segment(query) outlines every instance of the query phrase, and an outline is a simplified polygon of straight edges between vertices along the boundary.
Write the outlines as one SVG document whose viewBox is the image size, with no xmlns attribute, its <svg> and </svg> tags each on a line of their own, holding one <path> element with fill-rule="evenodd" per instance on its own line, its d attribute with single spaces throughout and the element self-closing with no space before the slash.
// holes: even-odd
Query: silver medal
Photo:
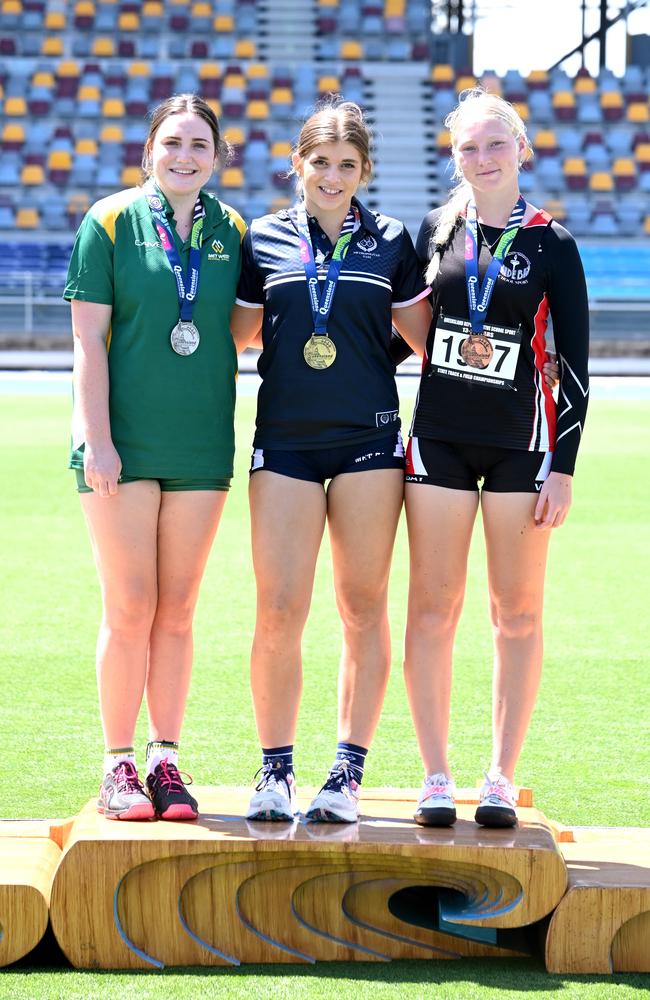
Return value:
<svg viewBox="0 0 650 1000">
<path fill-rule="evenodd" d="M 179 355 L 186 356 L 194 353 L 199 346 L 200 338 L 199 331 L 193 322 L 179 320 L 179 321 L 173 329 L 170 336 L 171 345 L 174 351 Z"/>
</svg>

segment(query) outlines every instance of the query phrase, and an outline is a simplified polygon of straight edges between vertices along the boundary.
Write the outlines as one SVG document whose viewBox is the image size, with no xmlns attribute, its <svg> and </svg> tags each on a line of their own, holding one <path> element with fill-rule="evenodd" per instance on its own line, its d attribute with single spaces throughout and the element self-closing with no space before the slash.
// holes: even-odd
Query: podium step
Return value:
<svg viewBox="0 0 650 1000">
<path fill-rule="evenodd" d="M 474 803 L 458 805 L 459 820 L 452 829 L 420 828 L 412 821 L 416 792 L 369 790 L 363 797 L 360 824 L 249 823 L 243 817 L 251 789 L 198 788 L 201 816 L 193 823 L 130 823 L 107 820 L 97 814 L 92 801 L 73 822 L 53 884 L 50 913 L 53 930 L 66 956 L 79 968 L 132 969 L 172 966 L 360 960 L 386 961 L 395 958 L 443 958 L 527 955 L 530 949 L 520 929 L 551 913 L 565 893 L 567 873 L 551 829 L 542 814 L 531 808 L 519 808 L 520 824 L 515 830 L 485 830 L 473 823 Z"/>
<path fill-rule="evenodd" d="M 49 837 L 50 829 L 41 824 L 2 823 L 0 831 L 0 968 L 18 960 L 28 953 L 39 943 L 47 927 L 51 888 L 54 874 L 61 857 L 61 848 Z"/>
</svg>

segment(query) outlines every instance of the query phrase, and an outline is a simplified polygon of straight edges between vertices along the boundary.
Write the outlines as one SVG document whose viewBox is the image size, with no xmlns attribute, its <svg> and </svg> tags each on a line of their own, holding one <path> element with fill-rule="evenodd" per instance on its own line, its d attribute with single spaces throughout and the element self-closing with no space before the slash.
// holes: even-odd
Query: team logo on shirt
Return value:
<svg viewBox="0 0 650 1000">
<path fill-rule="evenodd" d="M 393 423 L 397 422 L 399 418 L 397 409 L 393 410 L 376 412 L 376 423 L 377 427 L 388 427 Z"/>
<path fill-rule="evenodd" d="M 211 245 L 211 249 L 213 252 L 208 254 L 208 260 L 213 261 L 219 260 L 228 261 L 230 260 L 230 254 L 224 253 L 225 247 L 218 239 L 214 239 Z"/>
<path fill-rule="evenodd" d="M 368 235 L 357 242 L 356 247 L 359 250 L 364 253 L 369 254 L 376 250 L 378 245 L 376 239 L 372 235 Z"/>
<path fill-rule="evenodd" d="M 509 283 L 526 283 L 531 269 L 531 262 L 523 253 L 515 251 L 507 254 L 505 258 L 498 276 Z"/>
</svg>

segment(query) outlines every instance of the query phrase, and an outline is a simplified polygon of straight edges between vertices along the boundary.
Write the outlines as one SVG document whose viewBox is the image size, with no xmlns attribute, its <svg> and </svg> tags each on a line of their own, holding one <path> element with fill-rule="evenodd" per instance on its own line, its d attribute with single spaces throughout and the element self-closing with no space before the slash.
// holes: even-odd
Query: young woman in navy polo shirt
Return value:
<svg viewBox="0 0 650 1000">
<path fill-rule="evenodd" d="M 250 484 L 253 554 L 257 586 L 257 619 L 251 662 L 252 693 L 263 756 L 262 774 L 246 816 L 253 820 L 292 820 L 297 811 L 292 753 L 302 685 L 301 640 L 310 605 L 317 556 L 326 524 L 330 535 L 336 598 L 344 632 L 339 679 L 338 749 L 330 774 L 305 814 L 311 819 L 349 823 L 358 819 L 358 798 L 365 757 L 378 721 L 389 672 L 391 654 L 387 607 L 387 589 L 392 549 L 403 497 L 404 460 L 390 343 L 392 323 L 414 349 L 422 351 L 431 316 L 427 287 L 409 235 L 400 221 L 369 212 L 356 198 L 357 188 L 371 177 L 370 135 L 357 105 L 338 101 L 325 104 L 304 124 L 292 160 L 303 198 L 292 208 L 254 221 L 243 245 L 242 275 L 231 327 L 239 349 L 256 341 L 261 348 L 259 397 Z"/>
</svg>

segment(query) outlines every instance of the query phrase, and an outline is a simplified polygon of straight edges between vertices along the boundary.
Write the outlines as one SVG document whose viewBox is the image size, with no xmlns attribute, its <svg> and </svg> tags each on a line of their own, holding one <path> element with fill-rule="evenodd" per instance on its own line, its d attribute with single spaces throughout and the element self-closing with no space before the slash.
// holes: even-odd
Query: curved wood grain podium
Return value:
<svg viewBox="0 0 650 1000">
<path fill-rule="evenodd" d="M 203 814 L 193 823 L 109 821 L 98 815 L 93 801 L 74 819 L 60 825 L 0 824 L 0 965 L 15 961 L 40 939 L 48 916 L 64 955 L 78 968 L 123 969 L 328 961 L 388 961 L 394 958 L 444 959 L 529 956 L 540 937 L 525 930 L 551 915 L 546 942 L 547 969 L 554 972 L 650 971 L 647 942 L 650 919 L 650 860 L 644 852 L 642 831 L 624 843 L 611 831 L 582 838 L 551 823 L 533 807 L 529 789 L 519 792 L 519 826 L 513 830 L 484 830 L 473 822 L 477 791 L 460 794 L 456 827 L 445 829 L 420 828 L 412 821 L 416 791 L 366 790 L 362 797 L 362 821 L 352 825 L 248 823 L 243 817 L 250 789 L 196 789 Z M 627 861 L 612 859 L 612 842 Z"/>
</svg>

